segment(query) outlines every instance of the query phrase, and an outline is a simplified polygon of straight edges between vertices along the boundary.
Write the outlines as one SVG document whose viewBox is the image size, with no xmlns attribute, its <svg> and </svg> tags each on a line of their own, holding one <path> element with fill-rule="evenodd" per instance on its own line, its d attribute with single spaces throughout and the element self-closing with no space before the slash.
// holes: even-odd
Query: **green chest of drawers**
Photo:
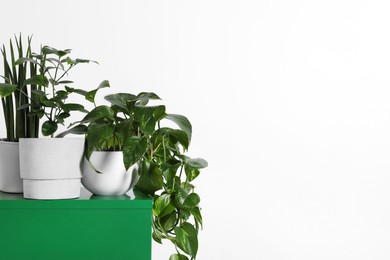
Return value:
<svg viewBox="0 0 390 260">
<path fill-rule="evenodd" d="M 83 190 L 80 198 L 73 200 L 57 200 L 53 201 L 41 200 L 25 200 L 22 195 L 5 194 L 0 192 L 0 260 L 6 260 L 98 260 L 151 260 L 151 234 L 152 200 L 147 198 L 126 196 L 106 197 L 91 196 L 87 191 Z"/>
</svg>

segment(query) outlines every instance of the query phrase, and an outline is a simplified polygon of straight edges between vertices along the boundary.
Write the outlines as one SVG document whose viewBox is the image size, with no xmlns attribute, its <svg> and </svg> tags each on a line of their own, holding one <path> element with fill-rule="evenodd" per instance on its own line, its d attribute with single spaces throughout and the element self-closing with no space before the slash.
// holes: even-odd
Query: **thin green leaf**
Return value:
<svg viewBox="0 0 390 260">
<path fill-rule="evenodd" d="M 87 126 L 83 125 L 78 125 L 61 133 L 56 136 L 58 138 L 62 138 L 69 134 L 73 134 L 80 135 L 86 134 L 87 130 Z"/>
</svg>

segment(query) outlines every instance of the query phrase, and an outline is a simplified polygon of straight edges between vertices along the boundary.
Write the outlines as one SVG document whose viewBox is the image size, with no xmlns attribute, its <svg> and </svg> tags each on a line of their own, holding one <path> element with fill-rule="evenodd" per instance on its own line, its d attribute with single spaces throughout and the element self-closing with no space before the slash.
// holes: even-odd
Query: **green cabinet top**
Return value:
<svg viewBox="0 0 390 260">
<path fill-rule="evenodd" d="M 0 209 L 51 209 L 152 209 L 152 199 L 147 197 L 141 193 L 137 192 L 130 192 L 124 195 L 118 196 L 100 196 L 94 195 L 85 189 L 81 189 L 81 193 L 80 198 L 76 199 L 62 200 L 35 200 L 25 199 L 22 194 L 13 194 L 0 192 Z"/>
</svg>

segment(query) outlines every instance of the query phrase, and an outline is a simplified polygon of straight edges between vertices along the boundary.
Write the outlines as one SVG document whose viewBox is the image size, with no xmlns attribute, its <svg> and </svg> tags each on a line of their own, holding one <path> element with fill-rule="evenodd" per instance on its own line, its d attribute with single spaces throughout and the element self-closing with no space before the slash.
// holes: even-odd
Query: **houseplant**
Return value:
<svg viewBox="0 0 390 260">
<path fill-rule="evenodd" d="M 84 138 L 20 138 L 20 164 L 21 176 L 23 180 L 25 198 L 40 199 L 60 199 L 75 198 L 79 196 L 80 190 L 80 181 L 81 175 L 80 164 L 82 159 L 84 143 Z M 74 111 L 87 112 L 83 105 L 76 103 L 71 103 L 67 102 L 68 97 L 73 93 L 88 94 L 86 91 L 69 87 L 68 85 L 74 83 L 67 78 L 69 71 L 79 64 L 84 63 L 89 63 L 91 60 L 79 59 L 72 59 L 69 55 L 71 51 L 69 49 L 63 50 L 58 50 L 49 46 L 45 46 L 40 49 L 40 54 L 32 53 L 28 57 L 17 60 L 21 63 L 30 62 L 36 65 L 37 73 L 24 81 L 25 85 L 37 86 L 41 89 L 31 89 L 31 93 L 36 94 L 37 98 L 31 100 L 27 104 L 19 106 L 20 110 L 30 107 L 34 107 L 35 111 L 29 113 L 29 116 L 37 116 L 43 121 L 41 129 L 42 135 L 53 137 L 58 128 L 58 124 L 64 124 L 65 121 Z"/>
<path fill-rule="evenodd" d="M 2 165 L 0 173 L 0 190 L 5 192 L 18 193 L 23 192 L 23 183 L 20 177 L 19 156 L 19 138 L 30 137 L 34 138 L 38 137 L 39 122 L 38 116 L 27 116 L 29 112 L 34 112 L 35 107 L 26 107 L 22 109 L 16 109 L 20 106 L 23 106 L 29 102 L 29 99 L 36 99 L 36 94 L 27 92 L 27 85 L 25 81 L 26 77 L 33 77 L 36 73 L 36 65 L 24 57 L 31 55 L 31 44 L 32 38 L 28 37 L 26 48 L 23 48 L 23 42 L 20 34 L 18 38 L 16 35 L 13 42 L 10 38 L 8 49 L 3 45 L 1 50 L 3 61 L 3 74 L 1 77 L 5 83 L 0 83 L 0 93 L 4 115 L 4 120 L 6 128 L 6 138 L 0 140 L 0 165 Z M 40 89 L 35 85 L 30 85 L 31 89 Z"/>
<path fill-rule="evenodd" d="M 62 134 L 79 133 L 82 129 L 86 130 L 86 140 L 85 156 L 88 161 L 96 151 L 105 150 L 121 150 L 122 164 L 127 169 L 139 163 L 139 179 L 136 185 L 136 190 L 145 193 L 153 198 L 153 239 L 160 244 L 164 239 L 173 242 L 178 253 L 172 255 L 169 259 L 195 259 L 198 248 L 198 232 L 203 223 L 199 205 L 200 197 L 194 192 L 195 186 L 191 183 L 200 173 L 200 169 L 207 167 L 207 162 L 200 158 L 192 159 L 183 154 L 189 148 L 192 132 L 192 127 L 188 119 L 182 115 L 166 114 L 164 105 L 151 106 L 147 105 L 149 101 L 160 99 L 155 93 L 141 93 L 137 95 L 126 93 L 118 93 L 106 96 L 105 99 L 110 102 L 112 106 L 99 106 L 94 109 L 75 127 Z M 177 124 L 179 129 L 161 126 L 166 120 L 170 120 Z M 94 172 L 98 179 L 100 172 Z"/>
</svg>

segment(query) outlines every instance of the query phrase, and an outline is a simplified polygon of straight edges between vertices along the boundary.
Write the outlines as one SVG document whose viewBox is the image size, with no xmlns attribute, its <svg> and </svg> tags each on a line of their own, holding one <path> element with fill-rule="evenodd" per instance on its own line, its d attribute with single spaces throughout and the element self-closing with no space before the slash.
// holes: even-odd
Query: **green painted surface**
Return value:
<svg viewBox="0 0 390 260">
<path fill-rule="evenodd" d="M 66 260 L 76 260 L 80 259 L 87 260 L 123 260 L 151 260 L 151 216 L 152 200 L 141 197 L 96 197 L 83 191 L 80 199 L 70 200 L 55 200 L 51 201 L 35 200 L 26 200 L 20 195 L 15 195 L 0 193 L 0 260 L 6 260 Z"/>
</svg>

